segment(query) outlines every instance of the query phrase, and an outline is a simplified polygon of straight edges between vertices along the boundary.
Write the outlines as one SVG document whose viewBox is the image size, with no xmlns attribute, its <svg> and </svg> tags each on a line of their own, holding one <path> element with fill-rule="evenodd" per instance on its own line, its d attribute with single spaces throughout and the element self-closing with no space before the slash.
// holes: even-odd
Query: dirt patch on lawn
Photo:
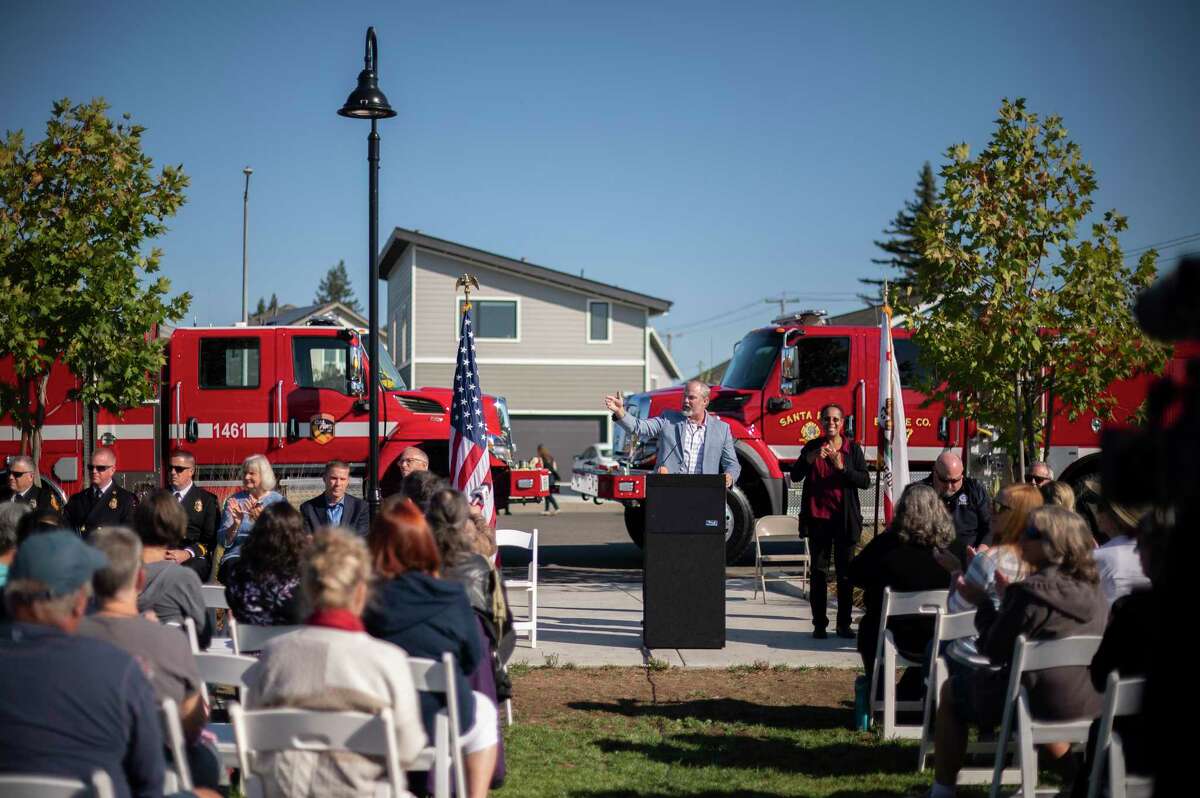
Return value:
<svg viewBox="0 0 1200 798">
<path fill-rule="evenodd" d="M 691 718 L 700 721 L 795 725 L 807 728 L 846 727 L 852 719 L 854 671 L 839 669 L 790 669 L 758 668 L 703 669 L 606 668 L 536 668 L 514 674 L 514 709 L 521 722 L 555 725 L 577 722 L 580 715 L 677 719 Z"/>
</svg>

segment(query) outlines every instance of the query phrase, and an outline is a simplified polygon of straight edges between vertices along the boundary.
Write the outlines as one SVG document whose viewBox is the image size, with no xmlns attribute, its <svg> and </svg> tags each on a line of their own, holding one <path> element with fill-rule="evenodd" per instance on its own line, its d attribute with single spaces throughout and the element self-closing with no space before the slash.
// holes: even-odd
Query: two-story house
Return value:
<svg viewBox="0 0 1200 798">
<path fill-rule="evenodd" d="M 558 460 L 565 479 L 572 456 L 593 443 L 611 440 L 611 422 L 603 407 L 603 395 L 620 390 L 628 393 L 664 387 L 680 380 L 682 375 L 648 321 L 670 309 L 670 301 L 397 227 L 382 251 L 379 274 L 389 285 L 386 324 L 390 352 L 409 386 L 448 386 L 452 381 L 463 296 L 454 283 L 463 273 L 474 275 L 481 287 L 471 295 L 481 386 L 485 392 L 506 397 L 519 457 L 532 458 L 538 444 L 545 444 Z"/>
</svg>

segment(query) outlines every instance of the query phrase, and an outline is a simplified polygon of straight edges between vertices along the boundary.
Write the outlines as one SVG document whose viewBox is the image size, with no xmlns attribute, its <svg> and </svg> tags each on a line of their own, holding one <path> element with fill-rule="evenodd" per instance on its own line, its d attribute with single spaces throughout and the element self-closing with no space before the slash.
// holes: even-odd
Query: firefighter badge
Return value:
<svg viewBox="0 0 1200 798">
<path fill-rule="evenodd" d="M 110 500 L 108 504 L 108 508 L 115 510 L 118 508 L 118 500 L 115 494 Z"/>
<path fill-rule="evenodd" d="M 821 433 L 820 429 L 817 424 L 811 421 L 807 421 L 802 427 L 800 433 L 800 438 L 803 443 L 807 443 L 812 440 L 819 437 Z"/>
<path fill-rule="evenodd" d="M 194 512 L 198 513 L 202 511 L 202 502 L 198 499 L 195 501 L 193 506 Z"/>
<path fill-rule="evenodd" d="M 313 416 L 310 421 L 310 435 L 312 440 L 316 443 L 323 445 L 334 439 L 335 425 L 333 415 L 322 413 Z"/>
<path fill-rule="evenodd" d="M 31 509 L 32 510 L 36 511 L 38 504 L 36 498 L 31 498 L 28 504 Z"/>
</svg>

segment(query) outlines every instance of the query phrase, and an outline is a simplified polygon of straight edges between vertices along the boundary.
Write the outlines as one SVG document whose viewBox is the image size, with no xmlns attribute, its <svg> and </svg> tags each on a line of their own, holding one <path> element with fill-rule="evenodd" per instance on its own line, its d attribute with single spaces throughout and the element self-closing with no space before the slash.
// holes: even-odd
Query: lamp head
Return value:
<svg viewBox="0 0 1200 798">
<path fill-rule="evenodd" d="M 338 110 L 338 114 L 345 117 L 367 119 L 381 119 L 394 117 L 398 114 L 392 107 L 378 85 L 377 70 L 377 44 L 374 30 L 371 26 L 367 31 L 364 66 L 358 77 L 357 87 L 351 92 L 342 108 Z"/>
</svg>

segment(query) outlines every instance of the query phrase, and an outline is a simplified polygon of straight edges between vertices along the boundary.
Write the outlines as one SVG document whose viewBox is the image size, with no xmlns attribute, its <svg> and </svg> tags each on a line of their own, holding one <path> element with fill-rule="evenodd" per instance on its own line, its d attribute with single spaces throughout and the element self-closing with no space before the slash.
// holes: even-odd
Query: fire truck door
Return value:
<svg viewBox="0 0 1200 798">
<path fill-rule="evenodd" d="M 273 402 L 277 386 L 272 377 L 275 371 L 274 331 L 270 328 L 246 328 L 207 331 L 177 330 L 171 340 L 170 386 L 166 394 L 170 423 L 168 427 L 172 445 L 192 450 L 202 467 L 202 479 L 238 479 L 240 462 L 252 453 L 269 453 L 277 448 L 278 432 Z"/>
<path fill-rule="evenodd" d="M 333 330 L 315 330 L 311 333 L 281 332 L 279 351 L 282 375 L 286 385 L 284 410 L 288 428 L 286 461 L 292 463 L 323 463 L 331 459 L 360 462 L 366 459 L 368 416 L 365 404 L 360 403 L 351 382 L 350 357 L 350 341 Z"/>
<path fill-rule="evenodd" d="M 847 417 L 854 415 L 860 442 L 863 420 L 858 405 L 856 369 L 852 367 L 852 356 L 856 356 L 858 339 L 844 334 L 831 335 L 811 329 L 795 341 L 794 357 L 796 361 L 795 379 L 784 378 L 783 368 L 775 367 L 764 388 L 763 439 L 785 467 L 795 460 L 804 444 L 824 433 L 818 417 L 820 408 L 829 403 L 840 404 Z M 785 350 L 785 356 L 793 356 L 790 350 Z"/>
</svg>

